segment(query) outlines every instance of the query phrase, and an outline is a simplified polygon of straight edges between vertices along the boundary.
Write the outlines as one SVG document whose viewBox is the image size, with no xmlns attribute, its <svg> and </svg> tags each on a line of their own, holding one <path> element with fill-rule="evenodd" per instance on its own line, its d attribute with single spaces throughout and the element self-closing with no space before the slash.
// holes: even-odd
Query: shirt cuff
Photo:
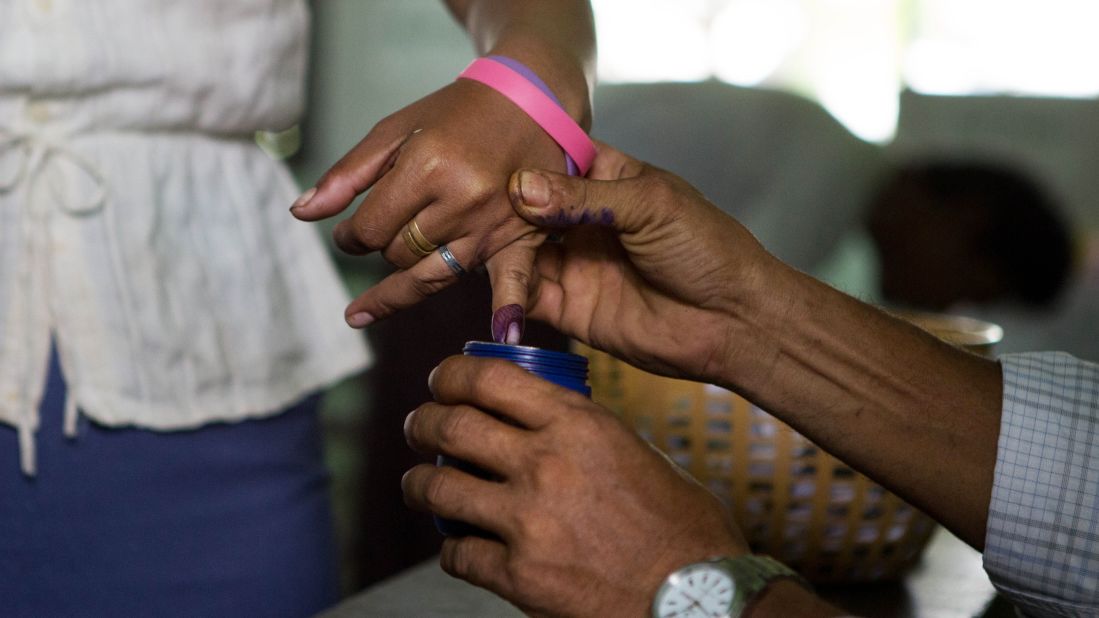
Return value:
<svg viewBox="0 0 1099 618">
<path fill-rule="evenodd" d="M 1099 608 L 1096 592 L 1099 588 L 1099 366 L 1060 352 L 1044 352 L 1002 356 L 1003 396 L 1001 426 L 984 553 L 984 567 L 996 588 L 1029 615 L 1045 616 L 1095 615 Z"/>
</svg>

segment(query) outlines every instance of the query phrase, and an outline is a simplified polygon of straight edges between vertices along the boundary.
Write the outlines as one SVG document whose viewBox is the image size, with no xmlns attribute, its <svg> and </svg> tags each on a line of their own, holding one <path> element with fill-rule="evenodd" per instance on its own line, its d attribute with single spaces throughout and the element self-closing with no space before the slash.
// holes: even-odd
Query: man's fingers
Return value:
<svg viewBox="0 0 1099 618">
<path fill-rule="evenodd" d="M 487 260 L 486 264 L 492 287 L 492 302 L 493 312 L 490 329 L 492 338 L 494 342 L 518 345 L 521 341 L 525 325 L 525 316 L 534 270 L 534 263 L 538 248 L 544 238 L 544 234 L 536 233 L 518 240 L 504 248 Z"/>
<path fill-rule="evenodd" d="M 306 221 L 314 221 L 335 215 L 347 208 L 357 195 L 367 190 L 392 167 L 393 161 L 401 147 L 411 134 L 402 132 L 396 136 L 379 124 L 324 174 L 316 186 L 303 193 L 291 208 L 291 212 L 296 218 Z"/>
<path fill-rule="evenodd" d="M 391 274 L 352 301 L 345 311 L 345 319 L 352 328 L 363 328 L 378 320 L 384 319 L 403 309 L 413 306 L 430 296 L 455 283 L 460 277 L 437 250 L 431 255 L 425 257 L 407 270 L 399 270 Z M 453 261 L 464 269 L 469 265 L 473 258 L 471 241 L 460 240 L 448 245 Z"/>
<path fill-rule="evenodd" d="M 491 532 L 500 533 L 501 510 L 509 503 L 510 495 L 503 484 L 478 478 L 451 466 L 438 466 L 430 464 L 420 464 L 406 472 L 402 478 L 401 485 L 406 504 L 413 509 L 432 513 L 440 517 L 464 522 Z"/>
<path fill-rule="evenodd" d="M 526 428 L 539 429 L 550 423 L 555 417 L 555 412 L 567 407 L 585 408 L 591 405 L 589 400 L 582 395 L 538 377 L 510 362 L 498 359 L 457 356 L 445 359 L 429 376 L 429 386 L 437 402 L 452 405 L 467 404 L 496 413 Z M 560 403 L 551 410 L 545 405 L 546 400 Z"/>
<path fill-rule="evenodd" d="M 507 598 L 513 598 L 514 592 L 509 584 L 506 567 L 508 554 L 507 546 L 501 541 L 474 536 L 448 537 L 443 542 L 440 555 L 440 566 L 448 574 L 489 590 Z"/>
<path fill-rule="evenodd" d="M 449 406 L 436 403 L 426 403 L 409 414 L 405 419 L 404 432 L 409 445 L 418 452 L 430 455 L 448 455 L 506 477 L 524 457 L 522 446 L 522 431 L 470 406 Z"/>
</svg>

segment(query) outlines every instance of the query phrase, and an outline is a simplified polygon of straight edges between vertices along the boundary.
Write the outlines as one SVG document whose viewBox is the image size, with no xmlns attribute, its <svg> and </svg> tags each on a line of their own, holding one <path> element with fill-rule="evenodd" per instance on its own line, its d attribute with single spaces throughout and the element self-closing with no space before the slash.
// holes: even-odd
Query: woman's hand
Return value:
<svg viewBox="0 0 1099 618">
<path fill-rule="evenodd" d="M 460 79 L 383 120 L 297 201 L 291 211 L 300 219 L 314 221 L 343 212 L 359 194 L 370 191 L 350 218 L 338 225 L 334 233 L 338 247 L 355 255 L 378 251 L 400 269 L 352 302 L 345 315 L 352 327 L 362 327 L 412 305 L 456 281 L 458 276 L 431 245 L 445 245 L 465 272 L 484 264 L 493 283 L 493 339 L 517 344 L 521 334 L 535 252 L 545 234 L 513 216 L 505 191 L 510 172 L 524 166 L 564 171 L 566 158 L 555 142 L 518 107 L 486 85 Z M 522 62 L 546 82 L 569 115 L 586 128 L 591 122 L 590 92 L 594 82 L 595 52 L 594 20 L 588 0 L 448 0 L 444 2 L 467 31 L 479 54 L 499 54 Z M 404 232 L 415 221 L 424 251 L 416 252 Z"/>
<path fill-rule="evenodd" d="M 338 248 L 355 256 L 379 250 L 388 261 L 402 268 L 357 298 L 345 312 L 350 325 L 360 328 L 414 304 L 458 280 L 437 252 L 422 259 L 410 249 L 401 232 L 414 219 L 427 241 L 446 245 L 467 271 L 485 262 L 494 283 L 494 307 L 525 303 L 535 250 L 545 236 L 537 228 L 514 216 L 505 191 L 510 170 L 529 165 L 564 171 L 564 155 L 550 137 L 515 105 L 484 85 L 461 79 L 381 121 L 369 134 L 324 175 L 311 195 L 293 208 L 293 215 L 306 221 L 330 217 L 346 209 L 355 197 L 370 189 L 352 216 L 338 224 L 333 233 Z"/>
<path fill-rule="evenodd" d="M 755 300 L 769 269 L 778 264 L 743 226 L 724 214 L 681 178 L 637 161 L 601 143 L 590 181 L 539 170 L 521 170 L 512 176 L 509 190 L 515 210 L 524 219 L 542 227 L 566 230 L 563 244 L 545 244 L 537 256 L 537 276 L 531 287 L 531 317 L 545 321 L 569 335 L 648 370 L 672 376 L 714 380 L 720 365 L 736 344 L 730 328 L 733 316 L 751 314 L 738 309 Z"/>
</svg>

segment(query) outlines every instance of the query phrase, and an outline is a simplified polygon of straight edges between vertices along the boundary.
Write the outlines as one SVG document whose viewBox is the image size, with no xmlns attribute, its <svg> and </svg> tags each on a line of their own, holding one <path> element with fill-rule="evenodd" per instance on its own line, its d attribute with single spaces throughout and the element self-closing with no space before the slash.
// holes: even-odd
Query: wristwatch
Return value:
<svg viewBox="0 0 1099 618">
<path fill-rule="evenodd" d="M 755 597 L 771 582 L 782 579 L 794 581 L 811 590 L 810 585 L 797 573 L 770 557 L 745 554 L 735 557 L 723 557 L 691 564 L 679 569 L 668 576 L 655 596 L 652 606 L 652 618 L 736 618 L 741 616 L 751 600 Z"/>
</svg>

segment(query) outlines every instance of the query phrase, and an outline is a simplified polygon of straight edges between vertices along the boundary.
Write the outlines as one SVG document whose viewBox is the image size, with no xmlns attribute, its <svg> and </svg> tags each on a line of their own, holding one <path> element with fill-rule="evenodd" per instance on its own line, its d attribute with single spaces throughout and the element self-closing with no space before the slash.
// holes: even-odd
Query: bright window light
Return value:
<svg viewBox="0 0 1099 618">
<path fill-rule="evenodd" d="M 706 79 L 712 75 L 708 62 L 708 38 L 706 25 L 710 3 L 705 0 L 597 0 L 593 3 L 599 40 L 599 73 L 601 81 L 612 82 L 696 81 Z"/>
<path fill-rule="evenodd" d="M 742 86 L 761 85 L 789 89 L 817 100 L 856 135 L 871 141 L 888 141 L 896 129 L 899 90 L 905 85 L 927 94 L 1024 94 L 1038 96 L 1099 97 L 1099 34 L 1099 0 L 593 0 L 600 45 L 600 80 L 608 82 L 692 81 L 716 78 Z"/>
<path fill-rule="evenodd" d="M 744 86 L 755 86 L 773 75 L 782 64 L 802 43 L 808 30 L 808 17 L 799 0 L 733 0 L 717 13 L 709 28 L 710 64 L 714 76 L 731 83 Z"/>
<path fill-rule="evenodd" d="M 1099 71 L 1095 68 L 1099 55 L 1099 37 L 1094 33 L 1099 20 L 1099 3 L 1092 0 L 922 0 L 918 6 L 916 31 L 905 53 L 902 75 L 914 90 L 930 94 L 1023 94 L 1044 96 L 1089 97 L 1099 95 Z"/>
</svg>

